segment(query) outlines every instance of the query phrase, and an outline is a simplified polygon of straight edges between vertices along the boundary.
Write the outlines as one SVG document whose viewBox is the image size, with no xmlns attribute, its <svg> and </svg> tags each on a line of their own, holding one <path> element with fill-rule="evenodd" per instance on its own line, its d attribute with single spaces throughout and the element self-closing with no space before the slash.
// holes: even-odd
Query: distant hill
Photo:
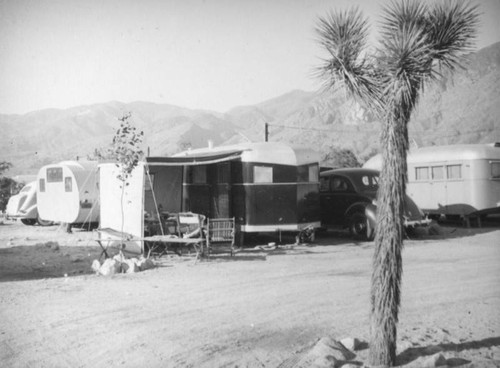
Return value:
<svg viewBox="0 0 500 368">
<path fill-rule="evenodd" d="M 245 141 L 264 141 L 264 124 L 269 123 L 270 141 L 281 141 L 313 147 L 324 155 L 333 147 L 351 149 L 362 162 L 379 150 L 380 123 L 367 111 L 355 102 L 346 98 L 343 92 L 326 93 L 295 90 L 279 97 L 254 105 L 236 107 L 224 113 L 189 109 L 171 105 L 142 102 L 125 103 L 113 102 L 77 107 L 62 110 L 52 109 L 37 111 L 22 115 L 0 115 L 0 161 L 9 161 L 15 166 L 5 174 L 10 176 L 35 173 L 45 164 L 88 155 L 96 149 L 108 146 L 118 125 L 118 120 L 124 113 L 131 112 L 134 125 L 145 132 L 144 150 L 150 149 L 150 155 L 169 155 L 191 147 L 195 148 L 206 146 L 210 139 L 215 145 L 230 144 Z M 412 119 L 409 130 L 412 143 L 421 146 L 437 144 L 500 142 L 500 42 L 470 55 L 467 69 L 458 71 L 452 76 L 447 76 L 443 82 L 426 86 L 423 96 Z"/>
</svg>

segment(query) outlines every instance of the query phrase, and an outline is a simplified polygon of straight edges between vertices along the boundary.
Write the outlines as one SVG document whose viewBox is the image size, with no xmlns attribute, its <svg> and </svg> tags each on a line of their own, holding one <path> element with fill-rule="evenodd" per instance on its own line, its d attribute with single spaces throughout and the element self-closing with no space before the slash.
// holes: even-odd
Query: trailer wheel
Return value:
<svg viewBox="0 0 500 368">
<path fill-rule="evenodd" d="M 19 220 L 25 225 L 32 226 L 36 224 L 37 220 L 35 219 L 30 219 L 24 218 Z"/>
<path fill-rule="evenodd" d="M 374 236 L 374 229 L 370 226 L 368 218 L 365 214 L 360 212 L 356 212 L 350 217 L 349 222 L 349 230 L 352 237 L 359 240 L 368 241 L 373 240 Z"/>
</svg>

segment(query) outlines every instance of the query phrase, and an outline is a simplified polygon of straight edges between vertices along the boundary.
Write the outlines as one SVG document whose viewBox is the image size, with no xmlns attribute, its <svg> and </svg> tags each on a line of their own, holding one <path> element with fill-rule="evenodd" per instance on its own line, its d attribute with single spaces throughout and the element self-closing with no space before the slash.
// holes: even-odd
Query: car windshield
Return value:
<svg viewBox="0 0 500 368">
<path fill-rule="evenodd" d="M 31 190 L 31 186 L 30 185 L 26 185 L 20 192 L 27 192 Z"/>
</svg>

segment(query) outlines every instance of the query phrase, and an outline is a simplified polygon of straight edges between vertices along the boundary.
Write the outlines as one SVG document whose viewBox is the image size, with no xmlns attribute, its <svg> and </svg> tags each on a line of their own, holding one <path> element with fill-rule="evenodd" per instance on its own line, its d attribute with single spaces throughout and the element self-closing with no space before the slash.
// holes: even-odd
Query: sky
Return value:
<svg viewBox="0 0 500 368">
<path fill-rule="evenodd" d="M 312 91 L 319 89 L 321 82 L 312 76 L 314 68 L 321 63 L 322 50 L 318 44 L 314 30 L 318 17 L 326 15 L 331 10 L 357 5 L 370 19 L 374 31 L 379 19 L 381 6 L 388 2 L 380 0 L 108 0 L 0 0 L 0 114 L 21 114 L 47 108 L 63 108 L 112 101 L 130 102 L 141 101 L 170 104 L 195 109 L 204 109 L 224 112 L 235 106 L 256 104 L 297 89 Z M 482 14 L 477 43 L 478 49 L 500 41 L 500 0 L 477 0 Z"/>
</svg>

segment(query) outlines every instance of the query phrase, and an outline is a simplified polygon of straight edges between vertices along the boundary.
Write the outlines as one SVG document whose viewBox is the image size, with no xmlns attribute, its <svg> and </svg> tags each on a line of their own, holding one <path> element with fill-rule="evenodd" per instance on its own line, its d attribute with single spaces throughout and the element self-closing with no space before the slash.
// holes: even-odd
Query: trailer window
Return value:
<svg viewBox="0 0 500 368">
<path fill-rule="evenodd" d="M 45 192 L 45 179 L 39 179 L 39 191 L 41 192 Z"/>
<path fill-rule="evenodd" d="M 302 166 L 298 166 L 297 169 L 297 182 L 305 182 L 309 181 L 309 177 L 308 166 L 304 165 Z"/>
<path fill-rule="evenodd" d="M 461 179 L 462 177 L 461 169 L 461 165 L 448 165 L 447 168 L 447 178 L 450 179 Z"/>
<path fill-rule="evenodd" d="M 429 168 L 427 167 L 416 167 L 415 170 L 415 177 L 417 181 L 421 181 L 428 180 L 429 178 Z"/>
<path fill-rule="evenodd" d="M 297 181 L 300 182 L 317 182 L 318 180 L 319 169 L 317 164 L 313 164 L 311 165 L 305 165 L 297 167 Z"/>
<path fill-rule="evenodd" d="M 431 168 L 432 170 L 432 179 L 435 180 L 443 180 L 444 178 L 444 170 L 443 166 L 435 166 Z"/>
<path fill-rule="evenodd" d="M 314 165 L 309 165 L 308 176 L 309 182 L 316 182 L 318 181 L 319 171 L 319 166 L 316 164 L 312 164 Z"/>
<path fill-rule="evenodd" d="M 217 172 L 217 183 L 229 183 L 230 181 L 230 172 L 231 174 L 230 168 L 230 164 L 227 162 L 219 164 L 216 166 Z"/>
<path fill-rule="evenodd" d="M 62 182 L 63 180 L 63 175 L 62 168 L 60 167 L 57 167 L 53 168 L 47 168 L 46 175 L 47 173 L 47 181 L 48 183 L 53 182 Z"/>
<path fill-rule="evenodd" d="M 256 183 L 272 183 L 273 181 L 273 169 L 272 167 L 264 166 L 254 166 L 253 174 L 253 182 Z"/>
<path fill-rule="evenodd" d="M 66 177 L 64 178 L 65 186 L 65 192 L 72 192 L 72 178 L 70 177 Z"/>
<path fill-rule="evenodd" d="M 500 179 L 500 162 L 490 162 L 491 168 L 491 178 L 496 179 Z"/>
<path fill-rule="evenodd" d="M 194 184 L 206 184 L 207 182 L 207 170 L 206 172 L 207 167 L 205 165 L 202 165 L 198 166 L 193 166 L 189 167 L 188 176 L 188 182 Z"/>
</svg>

